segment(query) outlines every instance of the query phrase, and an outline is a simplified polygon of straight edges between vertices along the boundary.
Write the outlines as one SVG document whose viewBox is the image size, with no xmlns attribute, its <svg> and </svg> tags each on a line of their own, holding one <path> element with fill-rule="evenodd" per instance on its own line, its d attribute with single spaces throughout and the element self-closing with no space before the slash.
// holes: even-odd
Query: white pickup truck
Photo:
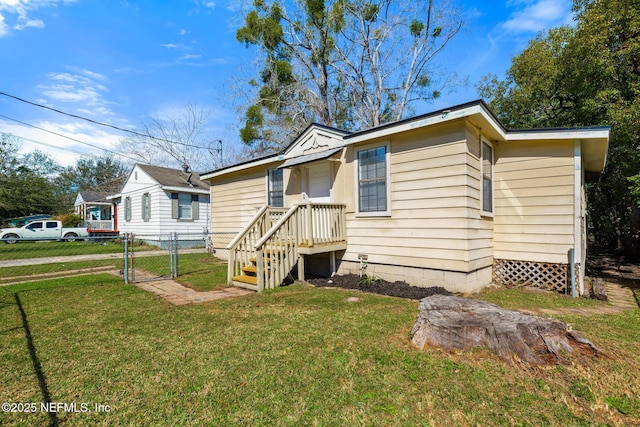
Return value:
<svg viewBox="0 0 640 427">
<path fill-rule="evenodd" d="M 30 222 L 24 226 L 19 228 L 10 228 L 0 229 L 0 239 L 6 243 L 11 244 L 21 240 L 59 240 L 74 241 L 78 238 L 83 237 L 88 237 L 89 235 L 87 228 L 63 228 L 61 221 L 53 220 L 38 220 Z"/>
</svg>

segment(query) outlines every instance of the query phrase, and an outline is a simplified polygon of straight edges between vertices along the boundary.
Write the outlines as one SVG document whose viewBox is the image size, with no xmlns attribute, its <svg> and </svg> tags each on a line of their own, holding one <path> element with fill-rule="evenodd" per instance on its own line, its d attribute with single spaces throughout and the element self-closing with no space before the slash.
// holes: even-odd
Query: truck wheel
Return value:
<svg viewBox="0 0 640 427">
<path fill-rule="evenodd" d="M 19 237 L 18 235 L 14 234 L 8 234 L 4 236 L 2 240 L 7 244 L 13 244 L 17 242 Z"/>
<path fill-rule="evenodd" d="M 72 232 L 64 235 L 64 239 L 68 242 L 74 242 L 78 236 L 77 235 L 76 233 L 72 233 Z"/>
</svg>

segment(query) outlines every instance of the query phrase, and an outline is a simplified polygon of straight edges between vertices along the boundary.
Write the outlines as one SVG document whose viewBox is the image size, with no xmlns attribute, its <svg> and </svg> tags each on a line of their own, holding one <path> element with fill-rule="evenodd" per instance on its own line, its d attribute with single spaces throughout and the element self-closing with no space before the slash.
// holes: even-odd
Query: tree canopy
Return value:
<svg viewBox="0 0 640 427">
<path fill-rule="evenodd" d="M 504 80 L 488 75 L 478 85 L 479 93 L 486 99 L 505 125 L 515 128 L 571 126 L 610 125 L 612 129 L 607 165 L 597 184 L 589 186 L 589 219 L 597 241 L 624 249 L 630 254 L 639 252 L 638 217 L 637 205 L 632 196 L 640 180 L 640 75 L 640 10 L 634 2 L 626 0 L 573 0 L 576 25 L 551 29 L 532 40 L 524 51 L 513 60 Z"/>
<path fill-rule="evenodd" d="M 21 140 L 11 135 L 2 133 L 0 137 L 0 219 L 4 219 L 34 214 L 48 214 L 55 215 L 73 212 L 75 199 L 79 190 L 89 190 L 114 193 L 118 191 L 124 179 L 128 168 L 119 161 L 109 156 L 80 158 L 73 166 L 63 167 L 46 154 L 39 151 L 21 153 Z"/>
<path fill-rule="evenodd" d="M 301 0 L 279 1 L 254 0 L 252 9 L 246 14 L 244 26 L 237 31 L 237 40 L 248 46 L 256 46 L 263 55 L 258 79 L 250 81 L 258 93 L 245 110 L 245 123 L 240 132 L 241 139 L 247 144 L 282 145 L 312 122 L 353 130 L 365 128 L 400 119 L 410 112 L 413 102 L 433 100 L 454 83 L 454 74 L 442 75 L 437 72 L 434 60 L 462 27 L 462 18 L 447 1 L 421 0 L 402 2 L 390 0 Z"/>
</svg>

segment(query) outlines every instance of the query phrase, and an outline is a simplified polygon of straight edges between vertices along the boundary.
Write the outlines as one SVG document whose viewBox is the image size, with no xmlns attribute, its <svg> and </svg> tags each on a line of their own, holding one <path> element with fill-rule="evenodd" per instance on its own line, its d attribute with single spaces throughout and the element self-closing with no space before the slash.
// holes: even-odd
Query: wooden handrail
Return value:
<svg viewBox="0 0 640 427">
<path fill-rule="evenodd" d="M 237 234 L 235 238 L 227 245 L 226 249 L 232 250 L 238 243 L 251 229 L 260 219 L 266 212 L 269 208 L 269 205 L 263 205 L 258 211 L 253 218 L 245 227 L 241 232 Z"/>
<path fill-rule="evenodd" d="M 249 223 L 228 246 L 229 254 L 228 283 L 232 283 L 235 276 L 240 275 L 243 267 L 247 266 L 252 262 L 256 263 L 257 290 L 261 291 L 279 286 L 299 260 L 299 250 L 301 246 L 311 249 L 314 245 L 333 244 L 346 241 L 345 224 L 345 205 L 332 203 L 305 203 L 295 205 L 288 209 L 263 206 Z"/>
</svg>

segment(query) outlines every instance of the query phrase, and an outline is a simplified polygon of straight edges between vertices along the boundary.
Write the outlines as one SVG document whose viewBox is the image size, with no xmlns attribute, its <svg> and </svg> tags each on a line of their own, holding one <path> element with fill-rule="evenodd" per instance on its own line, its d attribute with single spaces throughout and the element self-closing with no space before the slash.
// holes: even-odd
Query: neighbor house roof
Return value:
<svg viewBox="0 0 640 427">
<path fill-rule="evenodd" d="M 85 203 L 91 202 L 95 202 L 106 203 L 108 202 L 106 198 L 109 193 L 104 192 L 100 192 L 88 190 L 80 190 L 79 193 L 80 196 Z"/>
<path fill-rule="evenodd" d="M 182 187 L 186 189 L 202 189 L 209 190 L 210 184 L 200 179 L 200 174 L 196 172 L 185 172 L 182 170 L 142 164 L 137 164 L 136 166 L 143 170 L 163 187 L 174 187 L 178 188 Z"/>
<path fill-rule="evenodd" d="M 107 199 L 116 199 L 122 197 L 122 192 L 134 171 L 138 168 L 150 176 L 163 190 L 168 191 L 186 192 L 204 194 L 209 194 L 210 184 L 200 178 L 200 174 L 196 172 L 186 172 L 182 170 L 142 164 L 136 164 L 129 175 L 119 193 L 107 196 Z"/>
</svg>

